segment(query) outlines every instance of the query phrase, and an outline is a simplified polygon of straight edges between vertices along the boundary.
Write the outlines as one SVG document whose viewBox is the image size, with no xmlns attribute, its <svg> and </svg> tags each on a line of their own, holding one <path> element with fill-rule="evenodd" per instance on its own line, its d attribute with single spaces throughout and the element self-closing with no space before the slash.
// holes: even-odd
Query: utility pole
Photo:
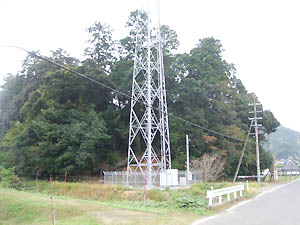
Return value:
<svg viewBox="0 0 300 225">
<path fill-rule="evenodd" d="M 256 143 L 256 150 L 257 172 L 257 181 L 260 186 L 260 161 L 259 148 L 258 131 L 258 127 L 262 126 L 260 123 L 259 125 L 257 121 L 262 119 L 262 117 L 258 117 L 257 114 L 258 113 L 262 113 L 262 111 L 257 111 L 257 106 L 261 106 L 262 105 L 256 102 L 256 97 L 253 93 L 253 103 L 250 103 L 249 106 L 253 106 L 253 108 L 254 110 L 250 112 L 249 113 L 253 114 L 253 118 L 249 118 L 250 121 L 254 123 L 254 124 L 250 126 L 253 126 L 255 129 L 255 134 L 254 132 Z"/>
<path fill-rule="evenodd" d="M 189 167 L 189 139 L 187 134 L 186 136 L 186 156 L 187 160 L 186 164 L 187 172 L 187 177 L 189 177 L 189 170 L 190 172 Z"/>
<path fill-rule="evenodd" d="M 186 156 L 187 160 L 186 165 L 187 170 L 186 171 L 186 181 L 189 186 L 189 184 L 190 182 L 188 181 L 192 181 L 192 173 L 190 171 L 190 166 L 189 162 L 190 164 L 189 153 L 189 142 L 190 140 L 187 134 L 186 137 Z"/>
</svg>

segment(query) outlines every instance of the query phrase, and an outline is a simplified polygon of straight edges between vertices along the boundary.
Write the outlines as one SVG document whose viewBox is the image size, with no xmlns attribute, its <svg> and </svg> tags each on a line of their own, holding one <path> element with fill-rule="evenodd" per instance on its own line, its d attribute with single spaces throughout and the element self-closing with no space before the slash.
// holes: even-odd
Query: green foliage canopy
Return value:
<svg viewBox="0 0 300 225">
<path fill-rule="evenodd" d="M 30 55 L 24 61 L 23 70 L 15 75 L 7 75 L 0 93 L 1 134 L 0 166 L 15 167 L 17 174 L 33 173 L 38 168 L 42 174 L 62 174 L 66 168 L 70 174 L 94 174 L 101 169 L 124 169 L 126 165 L 130 100 L 98 85 L 59 68 L 44 61 L 40 61 Z M 176 32 L 164 24 L 161 29 L 163 46 L 168 108 L 169 113 L 200 125 L 241 139 L 245 139 L 249 124 L 248 113 L 252 96 L 248 93 L 241 80 L 236 77 L 234 65 L 226 62 L 222 56 L 223 48 L 220 41 L 212 37 L 201 39 L 189 53 L 174 54 L 179 44 Z M 128 36 L 120 40 L 113 40 L 110 26 L 98 22 L 92 25 L 88 30 L 90 36 L 89 45 L 85 50 L 86 59 L 82 61 L 70 56 L 62 49 L 54 50 L 50 58 L 98 81 L 125 93 L 130 96 L 133 66 L 134 36 L 137 31 L 137 25 L 145 24 L 148 16 L 143 10 L 140 15 L 141 21 L 137 24 L 138 10 L 130 14 L 126 25 L 129 29 Z M 214 134 L 178 120 L 169 116 L 172 162 L 173 168 L 185 169 L 185 135 L 189 133 L 191 159 L 200 157 L 205 153 L 219 154 L 226 159 L 225 172 L 229 177 L 233 175 L 240 155 L 243 143 Z M 240 171 L 247 175 L 256 173 L 255 148 L 251 141 L 248 146 Z M 268 135 L 274 132 L 279 123 L 270 111 L 265 111 L 263 125 Z M 272 156 L 261 148 L 261 169 L 269 167 L 272 162 Z M 145 35 L 144 29 L 141 35 Z"/>
</svg>

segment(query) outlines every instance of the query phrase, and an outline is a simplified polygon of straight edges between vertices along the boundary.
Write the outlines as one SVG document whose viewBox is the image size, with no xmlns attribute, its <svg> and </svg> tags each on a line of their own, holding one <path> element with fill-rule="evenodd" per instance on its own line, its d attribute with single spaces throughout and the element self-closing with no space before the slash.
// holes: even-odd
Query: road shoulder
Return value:
<svg viewBox="0 0 300 225">
<path fill-rule="evenodd" d="M 204 223 L 205 222 L 230 212 L 237 208 L 254 200 L 261 197 L 262 196 L 267 193 L 269 193 L 279 189 L 287 185 L 291 184 L 300 180 L 300 178 L 299 178 L 292 181 L 289 181 L 277 183 L 272 183 L 265 186 L 259 188 L 255 193 L 254 197 L 249 199 L 244 199 L 240 201 L 234 202 L 217 207 L 216 206 L 215 215 L 214 215 L 204 218 L 199 219 L 190 224 L 191 225 L 199 225 Z"/>
</svg>

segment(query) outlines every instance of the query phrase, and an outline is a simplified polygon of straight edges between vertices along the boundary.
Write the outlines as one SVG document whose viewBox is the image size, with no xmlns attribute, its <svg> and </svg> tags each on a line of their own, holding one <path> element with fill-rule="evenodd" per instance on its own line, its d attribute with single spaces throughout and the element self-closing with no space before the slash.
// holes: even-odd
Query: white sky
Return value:
<svg viewBox="0 0 300 225">
<path fill-rule="evenodd" d="M 237 77 L 241 79 L 248 90 L 257 94 L 265 109 L 270 109 L 283 126 L 300 131 L 300 107 L 298 102 L 300 85 L 299 57 L 300 49 L 300 31 L 299 27 L 300 17 L 299 8 L 300 2 L 296 0 L 189 0 L 182 1 L 175 0 L 160 0 L 161 24 L 167 24 L 178 33 L 180 44 L 180 52 L 186 52 L 193 48 L 199 39 L 212 36 L 220 40 L 225 50 L 224 57 L 227 62 L 234 63 L 237 69 Z M 114 32 L 114 38 L 120 38 L 125 32 L 125 22 L 130 12 L 140 7 L 142 0 L 87 0 L 83 1 L 69 0 L 0 0 L 0 44 L 15 45 L 31 50 L 38 50 L 47 55 L 52 50 L 63 48 L 73 56 L 81 58 L 83 54 L 83 50 L 86 46 L 87 35 L 86 28 L 92 25 L 96 20 L 110 25 Z M 21 69 L 21 62 L 25 57 L 25 53 L 15 49 L 0 48 L 0 80 L 8 73 L 14 73 Z"/>
</svg>

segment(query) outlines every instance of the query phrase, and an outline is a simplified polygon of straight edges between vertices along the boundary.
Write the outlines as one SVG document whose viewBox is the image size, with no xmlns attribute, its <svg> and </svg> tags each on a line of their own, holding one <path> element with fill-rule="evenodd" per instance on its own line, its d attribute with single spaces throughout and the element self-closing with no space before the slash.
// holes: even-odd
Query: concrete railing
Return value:
<svg viewBox="0 0 300 225">
<path fill-rule="evenodd" d="M 207 191 L 207 197 L 209 200 L 209 206 L 212 206 L 213 204 L 213 199 L 217 197 L 218 197 L 218 200 L 219 204 L 222 204 L 222 197 L 223 195 L 227 195 L 227 201 L 228 201 L 232 200 L 230 198 L 231 193 L 233 193 L 233 198 L 236 199 L 237 197 L 237 192 L 239 192 L 241 197 L 242 197 L 242 192 L 244 189 L 244 184 L 240 184 L 242 185 L 237 185 L 232 187 L 224 188 L 220 189 L 212 190 Z"/>
</svg>

